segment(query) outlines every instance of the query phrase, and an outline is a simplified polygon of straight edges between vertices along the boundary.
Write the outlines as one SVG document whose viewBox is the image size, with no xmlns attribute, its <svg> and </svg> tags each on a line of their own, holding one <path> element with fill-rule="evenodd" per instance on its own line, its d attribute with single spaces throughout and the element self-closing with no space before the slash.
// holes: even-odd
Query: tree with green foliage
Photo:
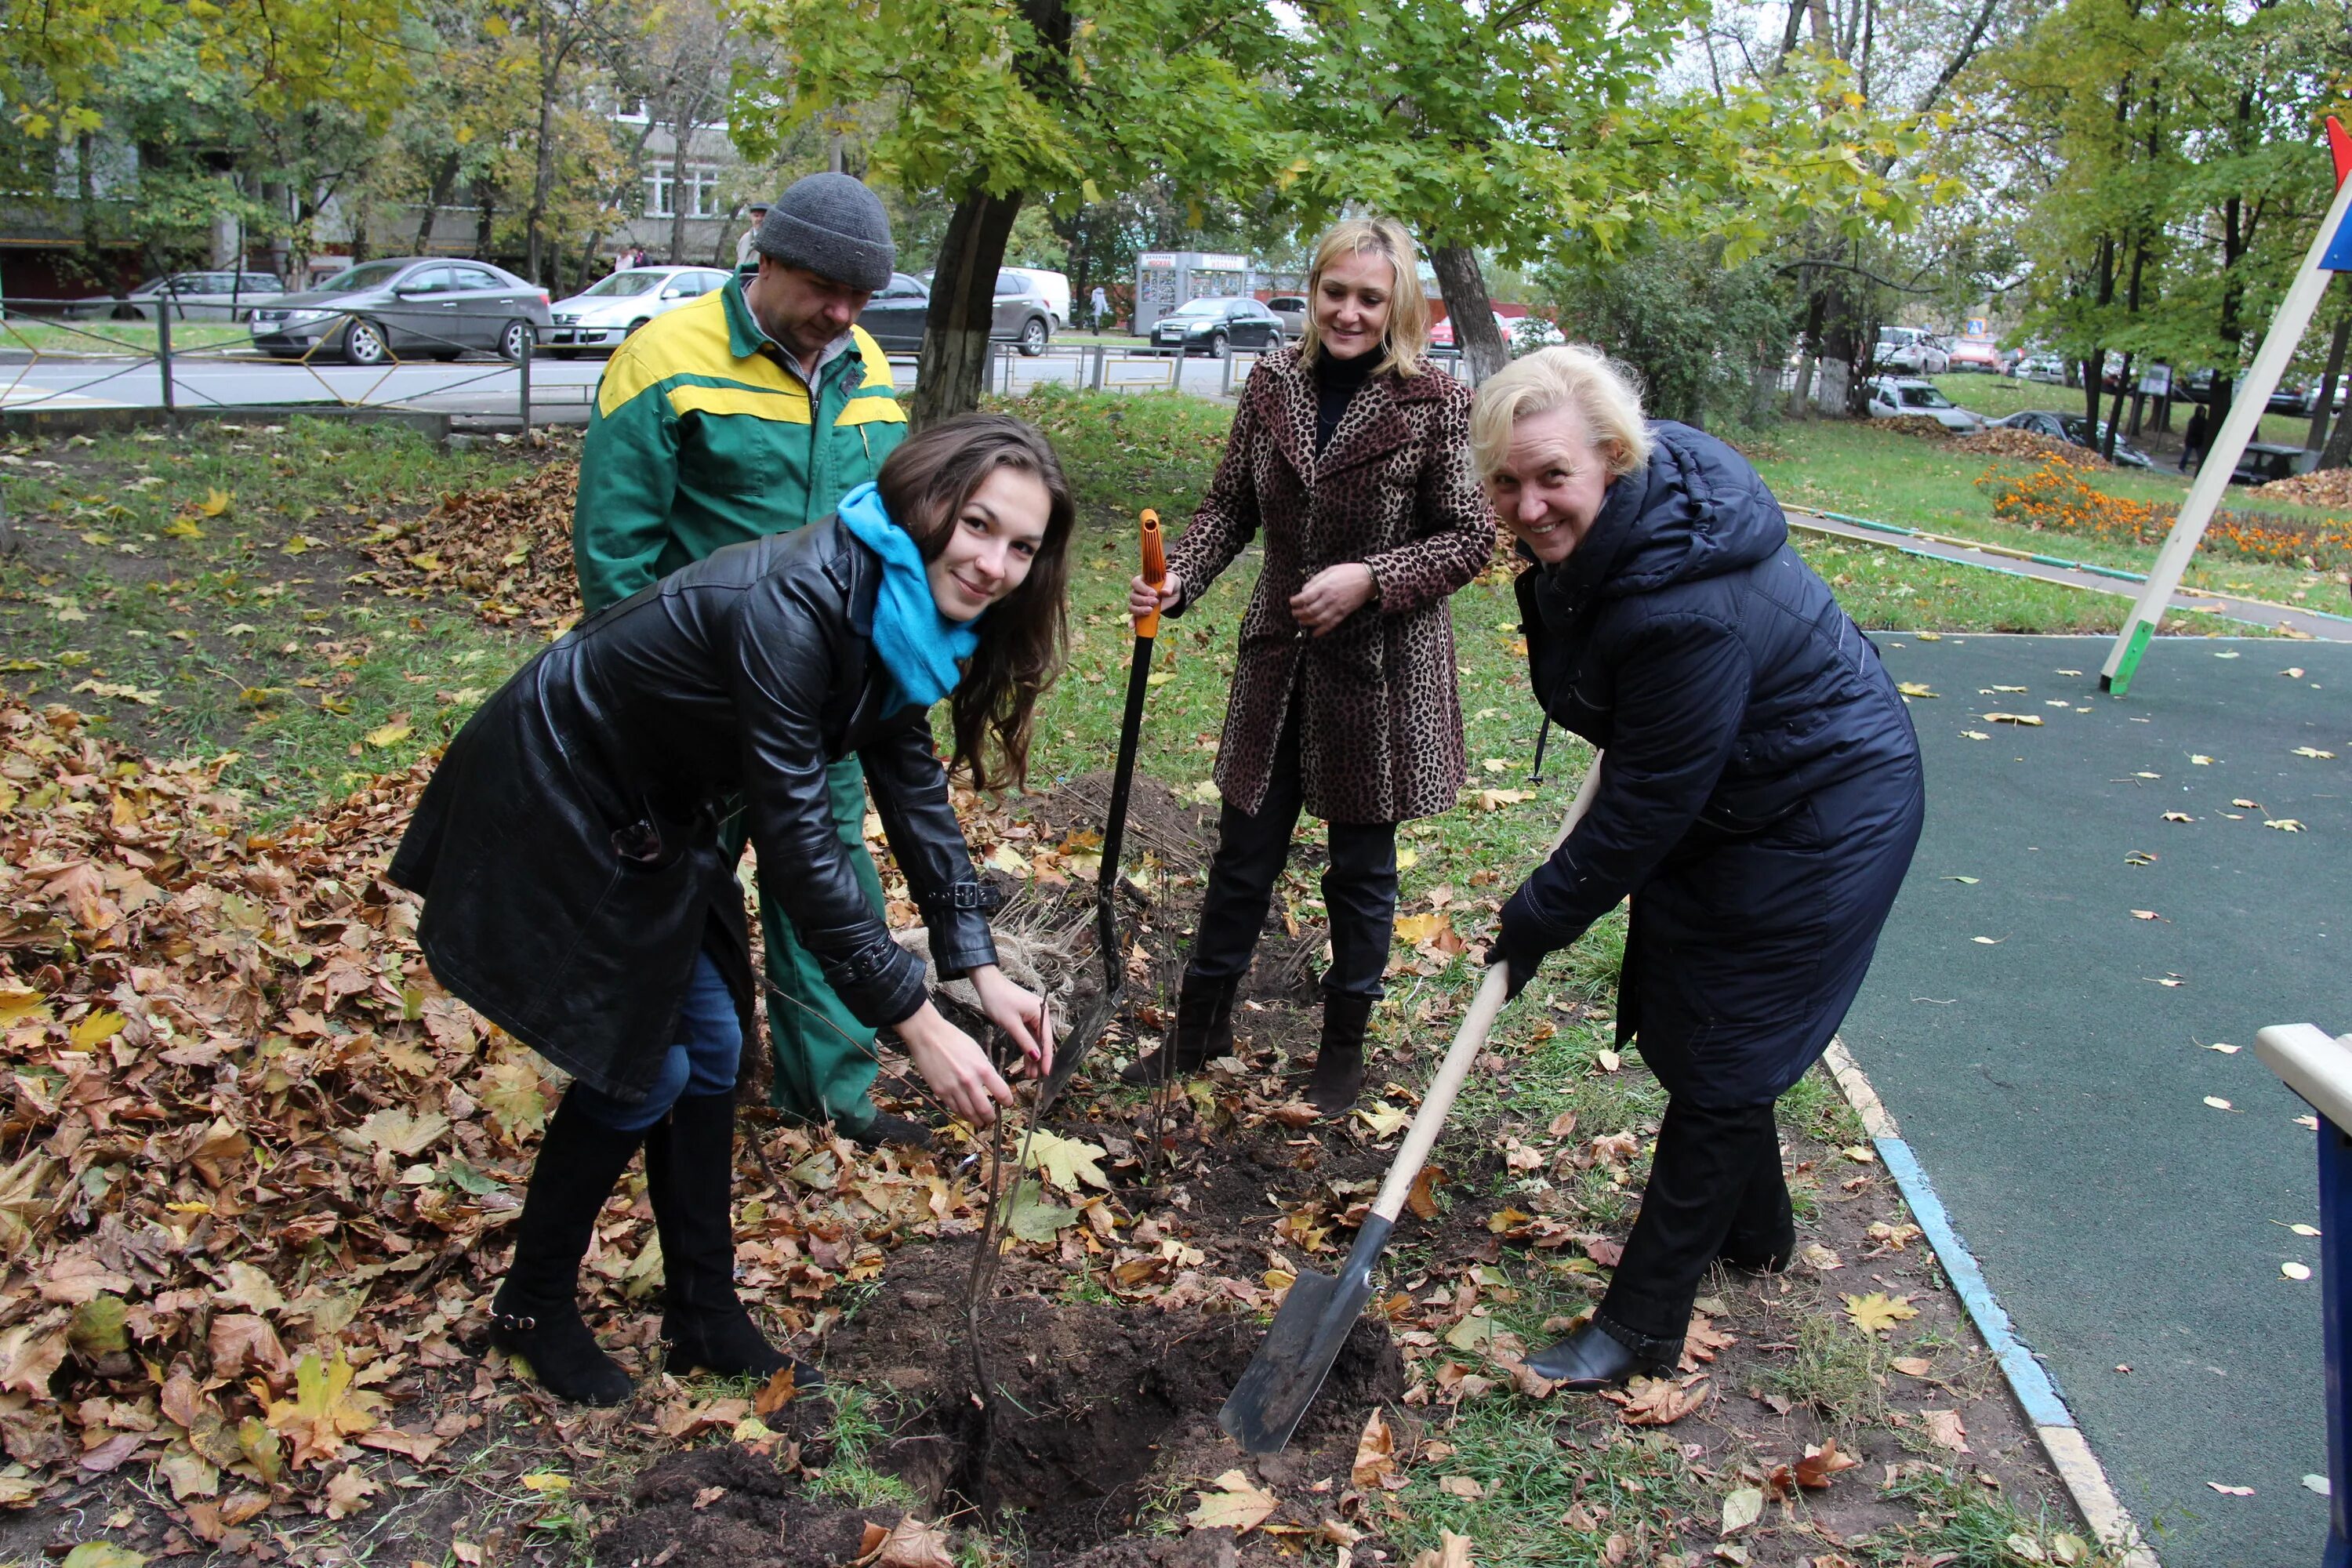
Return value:
<svg viewBox="0 0 2352 1568">
<path fill-rule="evenodd" d="M 832 0 L 746 0 L 742 24 L 790 48 L 790 71 L 751 88 L 784 106 L 775 121 L 738 121 L 737 137 L 754 156 L 791 128 L 877 102 L 891 112 L 870 143 L 870 165 L 910 192 L 940 192 L 950 211 L 932 283 L 930 311 L 910 409 L 917 422 L 929 422 L 975 406 L 985 367 L 996 273 L 1024 204 L 1069 212 L 1161 175 L 1192 196 L 1254 192 L 1298 171 L 1284 171 L 1270 87 L 1291 47 L 1272 12 L 1257 0 L 1107 0 L 1090 8 L 1057 0 L 900 0 L 846 9 Z"/>
</svg>

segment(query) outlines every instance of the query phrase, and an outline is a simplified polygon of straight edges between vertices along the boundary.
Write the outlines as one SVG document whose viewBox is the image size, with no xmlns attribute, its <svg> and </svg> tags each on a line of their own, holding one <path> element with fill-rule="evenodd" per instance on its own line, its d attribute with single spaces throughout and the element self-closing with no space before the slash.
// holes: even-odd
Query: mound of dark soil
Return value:
<svg viewBox="0 0 2352 1568">
<path fill-rule="evenodd" d="M 826 1360 L 832 1375 L 882 1391 L 888 1433 L 868 1461 L 908 1483 L 929 1519 L 988 1519 L 992 1534 L 1024 1538 L 1029 1562 L 1110 1568 L 1232 1563 L 1234 1542 L 1220 1531 L 1172 1542 L 1126 1538 L 1145 1500 L 1163 1487 L 1190 1485 L 1245 1462 L 1216 1426 L 1216 1413 L 1257 1346 L 1262 1330 L 1255 1318 L 1192 1308 L 1160 1313 L 1093 1302 L 1058 1303 L 1011 1288 L 982 1312 L 977 1361 L 959 1308 L 968 1250 L 938 1247 L 902 1258 L 896 1282 L 833 1337 Z M 808 1568 L 854 1560 L 867 1525 L 895 1526 L 897 1510 L 855 1510 L 811 1498 L 803 1483 L 750 1448 L 731 1445 L 673 1455 L 646 1473 L 632 1493 L 634 1510 L 598 1538 L 593 1556 L 600 1568 L 654 1568 L 657 1562 L 725 1563 L 729 1568 Z M 1266 1462 L 1286 1478 L 1346 1474 L 1368 1410 L 1402 1393 L 1402 1362 L 1389 1334 L 1370 1320 L 1357 1326 L 1289 1450 Z M 984 1376 L 990 1398 L 975 1399 Z"/>
</svg>

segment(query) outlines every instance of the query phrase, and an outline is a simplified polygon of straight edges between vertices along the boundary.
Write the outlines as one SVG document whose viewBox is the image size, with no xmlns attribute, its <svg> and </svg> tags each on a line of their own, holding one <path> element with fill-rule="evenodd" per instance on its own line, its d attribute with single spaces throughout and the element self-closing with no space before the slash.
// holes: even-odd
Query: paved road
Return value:
<svg viewBox="0 0 2352 1568">
<path fill-rule="evenodd" d="M 2287 1225 L 2317 1223 L 2314 1136 L 2295 1121 L 2308 1110 L 2271 1077 L 2249 1048 L 2261 1026 L 2308 1020 L 2334 1033 L 2352 1029 L 2344 899 L 2352 845 L 2352 646 L 2249 639 L 2158 639 L 2125 700 L 2097 692 L 2104 637 L 1878 636 L 1893 673 L 1939 694 L 1912 703 L 1928 767 L 1927 836 L 1844 1037 L 1914 1146 L 2026 1344 L 2042 1357 L 2168 1568 L 2270 1568 L 2318 1559 L 2327 1507 L 2300 1479 L 2326 1469 L 2319 1282 L 2285 1279 L 2280 1265 L 2318 1259 Z M 1993 710 L 2043 718 L 2038 728 L 1986 720 Z M 2254 1488 L 2244 1499 L 2216 1492 L 2209 1483 Z"/>
<path fill-rule="evenodd" d="M 520 388 L 516 367 L 489 360 L 363 369 L 331 363 L 292 364 L 232 353 L 177 359 L 174 368 L 175 400 L 182 407 L 340 402 L 400 405 L 453 413 L 499 415 L 517 412 Z M 20 355 L 0 362 L 0 407 L 160 406 L 162 376 L 152 359 L 71 359 L 48 356 L 28 363 Z M 1150 355 L 1122 359 L 1114 354 L 1102 366 L 1103 387 L 1134 394 L 1168 389 L 1181 378 L 1181 391 L 1209 397 L 1227 393 L 1244 381 L 1255 356 L 1241 355 L 1227 363 L 1197 356 L 1180 362 Z M 532 359 L 533 416 L 542 418 L 584 417 L 604 363 L 601 359 L 562 361 L 542 354 Z M 1035 359 L 1001 356 L 991 371 L 993 390 L 1021 393 L 1046 381 L 1090 386 L 1096 373 L 1090 350 L 1055 349 Z M 893 361 L 896 383 L 903 389 L 915 384 L 915 364 L 908 359 Z"/>
</svg>

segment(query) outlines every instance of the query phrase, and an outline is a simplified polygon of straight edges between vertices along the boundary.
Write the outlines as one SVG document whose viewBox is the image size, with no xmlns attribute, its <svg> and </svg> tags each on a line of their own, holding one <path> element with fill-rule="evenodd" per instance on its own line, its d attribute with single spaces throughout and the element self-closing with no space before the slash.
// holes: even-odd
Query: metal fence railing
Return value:
<svg viewBox="0 0 2352 1568">
<path fill-rule="evenodd" d="M 530 320 L 504 320 L 488 337 L 459 324 L 386 312 L 282 306 L 264 301 L 243 307 L 240 321 L 209 323 L 185 321 L 176 310 L 155 310 L 152 318 L 114 319 L 129 308 L 122 300 L 0 298 L 0 409 L 64 408 L 100 402 L 163 408 L 165 414 L 311 402 L 349 408 L 411 407 L 418 395 L 445 400 L 473 388 L 491 390 L 530 427 L 537 405 L 587 399 L 593 387 L 533 388 L 532 366 L 539 328 Z M 298 367 L 309 376 L 299 396 L 253 374 L 270 366 Z M 422 384 L 395 385 L 396 373 L 428 363 L 453 368 Z M 492 363 L 457 363 L 469 355 L 489 355 Z"/>
</svg>

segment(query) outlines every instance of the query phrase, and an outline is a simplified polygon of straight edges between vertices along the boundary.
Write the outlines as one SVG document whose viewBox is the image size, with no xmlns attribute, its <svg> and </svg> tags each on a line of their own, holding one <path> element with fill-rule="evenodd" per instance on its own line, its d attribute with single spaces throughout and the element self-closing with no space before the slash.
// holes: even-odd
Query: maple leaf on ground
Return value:
<svg viewBox="0 0 2352 1568">
<path fill-rule="evenodd" d="M 1704 1405 L 1710 1392 L 1707 1375 L 1695 1374 L 1680 1379 L 1634 1377 L 1624 1390 L 1602 1390 L 1602 1397 L 1620 1405 L 1620 1419 L 1627 1426 L 1666 1426 L 1684 1418 Z"/>
<path fill-rule="evenodd" d="M 1042 1172 L 1048 1183 L 1066 1193 L 1076 1194 L 1084 1184 L 1108 1191 L 1110 1185 L 1098 1163 L 1108 1155 L 1103 1146 L 1057 1135 L 1041 1127 L 1035 1130 L 1029 1142 L 1029 1168 Z"/>
<path fill-rule="evenodd" d="M 1412 1568 L 1474 1568 L 1471 1552 L 1472 1542 L 1469 1537 L 1441 1530 L 1441 1546 L 1433 1550 L 1424 1550 L 1412 1560 Z"/>
<path fill-rule="evenodd" d="M 1874 1335 L 1891 1331 L 1898 1322 L 1918 1316 L 1917 1309 L 1910 1305 L 1908 1297 L 1890 1297 L 1884 1292 L 1872 1292 L 1866 1295 L 1845 1294 L 1843 1298 L 1848 1317 L 1856 1328 L 1866 1334 Z"/>
<path fill-rule="evenodd" d="M 853 1560 L 852 1568 L 953 1568 L 954 1561 L 945 1531 L 909 1513 L 887 1531 L 870 1521 L 865 1526 L 861 1554 Z"/>
<path fill-rule="evenodd" d="M 1029 1178 L 1019 1182 L 1006 1197 L 1005 1229 L 1018 1239 L 1033 1242 L 1048 1242 L 1077 1220 L 1076 1212 L 1046 1198 L 1042 1182 Z"/>
<path fill-rule="evenodd" d="M 1255 1486 L 1242 1470 L 1235 1468 L 1223 1473 L 1212 1484 L 1213 1489 L 1201 1490 L 1199 1505 L 1185 1517 L 1193 1529 L 1232 1528 L 1238 1533 L 1245 1533 L 1264 1521 L 1280 1505 L 1278 1497 Z"/>
<path fill-rule="evenodd" d="M 1405 1199 L 1406 1205 L 1414 1215 L 1424 1220 L 1436 1218 L 1440 1211 L 1433 1194 L 1435 1187 L 1447 1179 L 1446 1173 L 1437 1165 L 1425 1163 L 1416 1176 Z"/>
<path fill-rule="evenodd" d="M 1862 1464 L 1859 1458 L 1840 1450 L 1833 1437 L 1830 1437 L 1818 1447 L 1808 1445 L 1804 1458 L 1795 1466 L 1794 1478 L 1799 1486 L 1810 1489 L 1828 1489 L 1836 1474 Z"/>
<path fill-rule="evenodd" d="M 340 1456 L 346 1437 L 374 1428 L 385 1402 L 379 1394 L 352 1387 L 355 1372 L 341 1346 L 336 1346 L 331 1362 L 323 1362 L 316 1350 L 306 1351 L 295 1368 L 295 1397 L 269 1403 L 266 1415 L 268 1426 L 287 1436 L 294 1445 L 291 1462 L 296 1468 Z"/>
<path fill-rule="evenodd" d="M 1964 1424 L 1958 1411 L 1924 1409 L 1919 1412 L 1927 1437 L 1938 1446 L 1958 1453 L 1972 1452 L 1967 1442 Z"/>
<path fill-rule="evenodd" d="M 1698 1371 L 1700 1363 L 1715 1361 L 1717 1352 L 1737 1343 L 1737 1337 L 1716 1329 L 1711 1319 L 1703 1312 L 1694 1311 L 1686 1331 L 1683 1353 L 1679 1365 L 1681 1371 L 1687 1373 Z"/>
<path fill-rule="evenodd" d="M 1360 1489 L 1399 1489 L 1407 1483 L 1394 1455 L 1394 1436 L 1381 1409 L 1376 1405 L 1367 1417 L 1350 1469 L 1350 1485 Z"/>
<path fill-rule="evenodd" d="M 24 1324 L 0 1334 L 0 1389 L 17 1391 L 42 1404 L 53 1403 L 47 1384 L 68 1352 L 68 1337 L 62 1329 Z"/>
</svg>

